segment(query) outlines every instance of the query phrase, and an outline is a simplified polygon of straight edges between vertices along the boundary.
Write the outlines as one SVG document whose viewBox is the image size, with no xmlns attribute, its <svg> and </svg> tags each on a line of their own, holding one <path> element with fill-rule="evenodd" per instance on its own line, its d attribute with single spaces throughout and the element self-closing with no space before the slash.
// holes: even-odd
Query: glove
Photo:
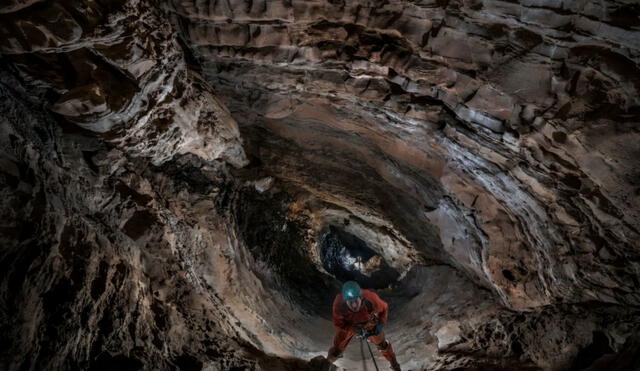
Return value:
<svg viewBox="0 0 640 371">
<path fill-rule="evenodd" d="M 382 332 L 382 327 L 384 326 L 380 323 L 378 323 L 374 328 L 365 332 L 365 337 L 369 338 L 367 337 L 378 335 Z"/>
<path fill-rule="evenodd" d="M 370 331 L 372 330 L 380 323 L 378 318 L 378 314 L 373 314 L 373 315 L 363 326 L 365 330 Z"/>
</svg>

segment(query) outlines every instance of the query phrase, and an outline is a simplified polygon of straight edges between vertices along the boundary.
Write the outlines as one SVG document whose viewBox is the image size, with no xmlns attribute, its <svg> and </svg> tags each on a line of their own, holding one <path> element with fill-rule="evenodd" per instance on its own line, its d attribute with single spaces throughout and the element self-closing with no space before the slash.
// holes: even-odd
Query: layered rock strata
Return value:
<svg viewBox="0 0 640 371">
<path fill-rule="evenodd" d="M 47 91 L 46 102 L 49 110 L 65 120 L 103 136 L 133 155 L 149 157 L 158 165 L 178 154 L 192 153 L 209 160 L 221 158 L 239 167 L 246 163 L 235 123 L 200 76 L 187 67 L 186 58 L 174 30 L 153 2 L 141 1 L 100 1 L 76 2 L 39 1 L 14 4 L 10 3 L 0 8 L 0 51 L 12 64 L 21 78 L 35 86 L 45 87 Z"/>
<path fill-rule="evenodd" d="M 403 257 L 411 256 L 410 250 L 459 266 L 496 291 L 511 308 L 523 309 L 560 302 L 602 301 L 637 305 L 637 263 L 619 265 L 628 256 L 636 257 L 639 206 L 632 174 L 639 173 L 632 159 L 638 148 L 638 58 L 640 39 L 637 19 L 622 15 L 638 9 L 624 2 L 559 4 L 541 1 L 509 2 L 321 2 L 178 2 L 170 3 L 183 32 L 210 79 L 241 124 L 250 149 L 271 173 L 300 185 L 320 199 L 356 215 L 376 214 L 375 227 L 387 227 Z"/>
<path fill-rule="evenodd" d="M 633 1 L 447 1 L 163 1 L 14 1 L 0 6 L 2 175 L 1 329 L 6 333 L 0 363 L 5 369 L 311 369 L 323 367 L 321 358 L 331 341 L 330 302 L 340 284 L 327 268 L 326 256 L 333 254 L 358 275 L 387 271 L 388 289 L 380 291 L 393 309 L 387 332 L 405 369 L 523 369 L 527 370 L 638 369 L 639 244 L 638 152 L 640 21 Z M 361 367 L 363 356 L 353 344 L 338 366 Z M 365 262 L 349 255 L 355 241 L 369 251 Z"/>
</svg>

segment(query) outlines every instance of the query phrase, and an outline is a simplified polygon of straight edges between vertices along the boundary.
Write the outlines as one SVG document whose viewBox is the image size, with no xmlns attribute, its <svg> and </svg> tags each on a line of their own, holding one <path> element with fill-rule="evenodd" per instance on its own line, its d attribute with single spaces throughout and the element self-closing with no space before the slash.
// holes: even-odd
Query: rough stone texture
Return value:
<svg viewBox="0 0 640 371">
<path fill-rule="evenodd" d="M 495 290 L 511 308 L 524 309 L 560 302 L 603 301 L 639 305 L 637 247 L 640 204 L 633 178 L 639 169 L 631 159 L 638 153 L 638 102 L 640 37 L 637 19 L 620 15 L 638 10 L 632 3 L 612 2 L 597 5 L 585 1 L 568 4 L 539 1 L 507 2 L 456 1 L 388 2 L 179 2 L 170 6 L 207 75 L 239 121 L 251 152 L 275 175 L 300 185 L 322 200 L 350 212 L 353 216 L 376 215 L 374 226 L 390 229 L 403 258 L 412 250 L 461 267 Z"/>
<path fill-rule="evenodd" d="M 206 159 L 222 158 L 239 167 L 246 162 L 238 136 L 237 125 L 200 76 L 187 68 L 186 58 L 173 29 L 151 1 L 116 1 L 77 2 L 51 1 L 3 6 L 0 16 L 0 52 L 12 63 L 20 77 L 34 85 L 47 87 L 47 105 L 49 110 L 86 129 L 99 133 L 132 155 L 147 156 L 157 165 L 177 154 L 192 153 Z"/>
<path fill-rule="evenodd" d="M 323 369 L 332 334 L 328 306 L 339 284 L 323 267 L 322 234 L 333 228 L 364 241 L 378 255 L 360 272 L 367 275 L 382 263 L 401 274 L 380 294 L 392 304 L 388 333 L 404 369 L 640 370 L 640 244 L 639 132 L 640 106 L 640 7 L 633 1 L 460 0 L 430 1 L 42 1 L 7 1 L 0 6 L 0 149 L 1 205 L 0 294 L 0 368 L 7 369 Z M 341 368 L 363 367 L 356 341 L 337 364 Z"/>
<path fill-rule="evenodd" d="M 176 241 L 176 235 L 189 233 L 173 212 L 165 206 L 152 190 L 152 179 L 146 179 L 141 169 L 116 148 L 110 149 L 98 140 L 71 133 L 63 134 L 60 128 L 33 105 L 21 102 L 3 84 L 2 101 L 3 206 L 2 211 L 2 329 L 4 341 L 1 363 L 3 369 L 86 369 L 141 368 L 163 368 L 183 362 L 203 363 L 193 356 L 213 352 L 221 358 L 218 365 L 246 364 L 237 353 L 238 344 L 232 341 L 233 330 L 218 300 L 190 275 L 189 263 L 179 256 L 183 240 Z M 213 177 L 212 181 L 223 183 L 223 179 Z"/>
<path fill-rule="evenodd" d="M 0 364 L 2 369 L 179 369 L 183 370 L 266 369 L 315 369 L 321 366 L 264 355 L 265 344 L 258 350 L 246 339 L 252 336 L 245 327 L 254 308 L 242 304 L 251 297 L 269 297 L 258 287 L 242 287 L 249 282 L 257 280 L 248 268 L 250 262 L 236 254 L 243 249 L 238 243 L 230 212 L 230 198 L 237 187 L 223 164 L 208 162 L 194 155 L 179 156 L 159 166 L 134 158 L 96 138 L 82 133 L 64 131 L 33 103 L 8 86 L 18 84 L 14 79 L 4 77 L 0 88 L 2 172 L 2 253 L 0 263 L 2 273 L 0 327 L 4 335 Z"/>
</svg>

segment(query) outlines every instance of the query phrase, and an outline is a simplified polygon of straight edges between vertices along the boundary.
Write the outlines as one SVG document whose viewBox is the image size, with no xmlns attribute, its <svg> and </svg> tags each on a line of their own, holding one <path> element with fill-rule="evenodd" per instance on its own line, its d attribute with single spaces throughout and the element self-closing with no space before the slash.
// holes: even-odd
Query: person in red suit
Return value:
<svg viewBox="0 0 640 371">
<path fill-rule="evenodd" d="M 400 367 L 397 361 L 391 343 L 386 339 L 382 328 L 388 318 L 388 304 L 381 299 L 377 294 L 369 290 L 363 289 L 354 281 L 348 281 L 343 284 L 342 293 L 336 296 L 333 303 L 333 321 L 336 328 L 333 344 L 328 353 L 327 360 L 332 363 L 340 357 L 354 335 L 361 334 L 368 338 L 370 342 L 376 345 L 382 355 L 390 362 L 392 370 L 400 371 Z"/>
</svg>

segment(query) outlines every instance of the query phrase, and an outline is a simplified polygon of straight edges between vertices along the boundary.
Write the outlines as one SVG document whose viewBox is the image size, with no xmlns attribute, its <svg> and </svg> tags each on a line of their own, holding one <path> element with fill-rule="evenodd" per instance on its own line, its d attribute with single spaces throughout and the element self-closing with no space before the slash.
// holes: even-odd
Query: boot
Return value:
<svg viewBox="0 0 640 371">
<path fill-rule="evenodd" d="M 391 370 L 396 371 L 401 371 L 400 365 L 398 363 L 394 356 L 392 360 L 390 361 L 391 369 Z"/>
<path fill-rule="evenodd" d="M 378 345 L 377 346 L 381 353 L 389 362 L 393 371 L 401 371 L 400 365 L 397 362 L 393 348 L 388 340 L 385 340 L 384 342 Z"/>
<path fill-rule="evenodd" d="M 329 363 L 333 363 L 338 359 L 342 357 L 342 351 L 334 347 L 331 347 L 326 358 L 327 359 Z"/>
</svg>

